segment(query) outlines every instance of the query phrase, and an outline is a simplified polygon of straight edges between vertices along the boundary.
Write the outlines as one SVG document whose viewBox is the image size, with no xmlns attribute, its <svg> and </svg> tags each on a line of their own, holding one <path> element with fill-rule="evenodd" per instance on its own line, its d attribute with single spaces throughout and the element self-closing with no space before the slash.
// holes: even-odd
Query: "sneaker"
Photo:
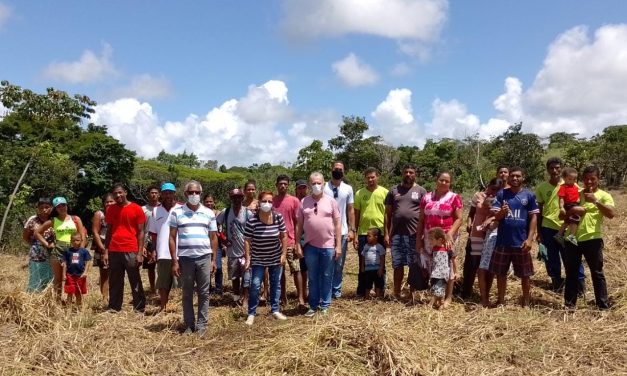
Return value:
<svg viewBox="0 0 627 376">
<path fill-rule="evenodd" d="M 578 243 L 575 236 L 571 234 L 564 239 L 577 247 Z"/>
<path fill-rule="evenodd" d="M 321 309 L 320 310 L 321 314 L 324 315 L 328 315 L 329 309 L 327 308 L 323 308 Z"/>
<path fill-rule="evenodd" d="M 249 326 L 252 326 L 254 323 L 255 316 L 253 315 L 248 315 L 247 320 L 246 318 L 245 324 Z"/>
<path fill-rule="evenodd" d="M 554 236 L 554 240 L 562 247 L 566 246 L 565 245 L 564 241 L 564 237 L 561 235 L 557 234 Z"/>
<path fill-rule="evenodd" d="M 312 309 L 309 309 L 304 315 L 305 317 L 310 318 L 314 317 L 316 313 L 316 311 Z"/>
<path fill-rule="evenodd" d="M 278 312 L 273 312 L 272 315 L 276 320 L 285 320 L 288 318 L 285 315 L 280 312 L 276 311 Z"/>
</svg>

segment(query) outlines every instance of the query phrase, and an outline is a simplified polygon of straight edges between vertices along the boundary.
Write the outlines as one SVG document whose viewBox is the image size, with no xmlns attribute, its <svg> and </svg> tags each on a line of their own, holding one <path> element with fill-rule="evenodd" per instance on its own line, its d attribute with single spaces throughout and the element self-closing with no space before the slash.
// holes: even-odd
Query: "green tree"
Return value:
<svg viewBox="0 0 627 376">
<path fill-rule="evenodd" d="M 195 168 L 201 167 L 202 162 L 198 158 L 193 152 L 188 154 L 185 150 L 181 153 L 177 154 L 172 154 L 165 152 L 163 149 L 156 157 L 152 159 L 158 162 L 168 165 L 180 165 L 188 167 Z"/>
<path fill-rule="evenodd" d="M 311 172 L 318 171 L 328 175 L 328 171 L 333 161 L 333 154 L 329 149 L 323 148 L 323 143 L 318 140 L 314 140 L 310 145 L 299 150 L 297 159 L 293 167 L 295 179 L 307 179 Z"/>
<path fill-rule="evenodd" d="M 330 149 L 336 152 L 336 158 L 343 161 L 347 169 L 352 169 L 362 171 L 371 166 L 379 166 L 380 160 L 376 145 L 381 142 L 381 136 L 376 136 L 364 137 L 369 128 L 364 117 L 348 116 L 343 116 L 343 122 L 340 126 L 340 135 L 333 138 L 328 141 Z"/>
<path fill-rule="evenodd" d="M 619 187 L 625 184 L 627 176 L 627 125 L 616 125 L 605 128 L 601 135 L 594 138 L 598 145 L 595 161 L 597 165 L 601 168 L 607 185 L 611 187 Z"/>
</svg>

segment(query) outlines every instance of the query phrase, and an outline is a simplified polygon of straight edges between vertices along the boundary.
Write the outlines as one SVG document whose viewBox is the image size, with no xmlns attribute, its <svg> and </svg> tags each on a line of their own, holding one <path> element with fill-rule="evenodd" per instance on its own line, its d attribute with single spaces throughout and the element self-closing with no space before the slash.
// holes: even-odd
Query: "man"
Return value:
<svg viewBox="0 0 627 376">
<path fill-rule="evenodd" d="M 148 221 L 148 230 L 151 241 L 156 251 L 156 265 L 157 273 L 156 286 L 160 299 L 160 311 L 165 311 L 169 300 L 169 294 L 172 288 L 176 288 L 180 285 L 178 279 L 173 278 L 172 271 L 172 258 L 169 249 L 169 235 L 170 231 L 169 220 L 170 211 L 173 207 L 178 206 L 175 201 L 175 186 L 171 183 L 164 183 L 161 187 L 160 197 L 161 201 L 161 205 L 154 207 Z"/>
<path fill-rule="evenodd" d="M 149 221 L 153 213 L 154 208 L 160 205 L 159 198 L 160 200 L 160 193 L 157 186 L 151 186 L 148 188 L 147 197 L 148 203 L 141 207 L 146 217 L 145 228 L 146 237 L 145 242 L 145 246 L 143 251 L 144 259 L 141 268 L 147 270 L 150 287 L 150 294 L 156 293 L 155 286 L 156 251 L 155 245 L 148 235 Z"/>
<path fill-rule="evenodd" d="M 344 164 L 340 161 L 335 161 L 332 166 L 332 178 L 324 187 L 324 193 L 336 200 L 340 214 L 341 219 L 342 249 L 342 255 L 335 263 L 334 268 L 333 287 L 332 296 L 337 299 L 341 297 L 343 274 L 343 270 L 345 263 L 348 242 L 353 242 L 355 236 L 354 199 L 353 190 L 351 186 L 343 182 L 344 172 Z"/>
<path fill-rule="evenodd" d="M 358 253 L 360 265 L 362 258 L 361 251 L 366 243 L 367 233 L 370 228 L 378 228 L 383 235 L 386 221 L 385 210 L 385 199 L 388 193 L 386 188 L 378 186 L 379 171 L 375 168 L 371 167 L 365 170 L 364 175 L 366 186 L 356 192 L 355 196 L 354 209 L 355 224 L 358 236 L 354 241 L 354 245 Z M 361 271 L 358 275 L 357 297 L 364 297 L 363 274 Z M 381 236 L 379 242 L 380 244 L 385 245 Z"/>
<path fill-rule="evenodd" d="M 102 255 L 104 265 L 109 268 L 109 301 L 108 308 L 112 311 L 121 311 L 124 292 L 124 274 L 127 274 L 133 297 L 132 303 L 135 310 L 142 312 L 145 307 L 145 297 L 139 269 L 143 261 L 144 237 L 144 226 L 146 218 L 140 206 L 127 200 L 127 192 L 122 184 L 116 183 L 111 192 L 116 203 L 106 208 L 105 220 L 108 226 L 105 241 L 105 249 Z"/>
<path fill-rule="evenodd" d="M 535 192 L 541 215 L 538 221 L 538 241 L 546 247 L 547 256 L 544 261 L 548 276 L 551 278 L 553 291 L 558 292 L 563 288 L 564 280 L 562 277 L 561 268 L 564 257 L 564 247 L 558 242 L 554 238 L 558 233 L 563 221 L 560 217 L 560 212 L 558 192 L 562 183 L 561 174 L 562 161 L 559 157 L 548 158 L 546 165 L 546 169 L 550 179 L 541 183 L 537 186 Z M 583 265 L 580 267 L 579 280 L 579 289 L 582 293 L 585 288 L 585 277 Z"/>
<path fill-rule="evenodd" d="M 532 243 L 536 236 L 538 208 L 535 195 L 523 187 L 524 177 L 522 169 L 518 167 L 514 167 L 509 170 L 508 187 L 498 192 L 492 207 L 496 219 L 499 223 L 495 249 L 491 259 L 489 271 L 497 276 L 498 299 L 496 304 L 503 305 L 505 301 L 505 296 L 508 272 L 511 264 L 513 264 L 514 274 L 521 279 L 521 283 L 523 295 L 522 302 L 523 307 L 528 306 L 530 298 L 530 276 L 534 274 L 533 264 L 530 252 Z"/>
<path fill-rule="evenodd" d="M 248 295 L 250 284 L 250 270 L 244 270 L 245 253 L 244 250 L 244 237 L 243 233 L 246 222 L 254 214 L 243 206 L 244 192 L 239 188 L 235 188 L 229 192 L 229 196 L 231 204 L 217 216 L 217 224 L 222 226 L 226 239 L 225 243 L 226 247 L 228 277 L 232 282 L 232 287 L 235 301 L 242 304 L 247 312 L 248 307 Z"/>
<path fill-rule="evenodd" d="M 295 182 L 295 195 L 299 202 L 302 202 L 302 199 L 308 195 L 308 185 L 307 181 L 303 179 L 300 179 Z M 300 257 L 299 260 L 302 281 L 303 291 L 306 301 L 307 295 L 307 280 L 308 280 L 306 263 L 304 257 Z M 301 249 L 304 248 L 304 232 L 299 239 L 295 239 L 295 242 L 300 242 Z"/>
<path fill-rule="evenodd" d="M 415 182 L 416 178 L 417 165 L 409 163 L 402 167 L 402 183 L 392 188 L 388 193 L 385 200 L 386 218 L 384 241 L 386 245 L 391 244 L 392 265 L 394 272 L 394 297 L 400 300 L 401 285 L 404 277 L 404 267 L 409 266 L 416 262 L 416 236 L 420 213 L 420 204 L 422 197 L 426 194 L 426 190 Z"/>
<path fill-rule="evenodd" d="M 299 240 L 304 230 L 305 236 L 304 252 L 301 248 L 300 244 L 296 243 L 297 253 L 301 258 L 303 253 L 307 264 L 309 279 L 309 309 L 306 313 L 305 317 L 314 317 L 319 307 L 322 314 L 327 314 L 331 301 L 334 261 L 341 257 L 341 222 L 340 215 L 336 201 L 324 194 L 324 178 L 320 172 L 315 172 L 310 175 L 309 180 L 312 194 L 303 198 L 299 210 L 295 238 Z"/>
<path fill-rule="evenodd" d="M 186 184 L 184 193 L 187 201 L 185 205 L 175 208 L 171 212 L 169 222 L 170 227 L 169 244 L 170 253 L 172 260 L 172 272 L 174 276 L 181 277 L 183 314 L 186 327 L 184 334 L 190 334 L 196 331 L 199 336 L 204 336 L 207 327 L 210 290 L 210 274 L 216 270 L 216 259 L 211 256 L 217 252 L 217 228 L 214 211 L 200 204 L 202 188 L 200 183 L 192 180 Z M 196 322 L 193 303 L 194 286 L 198 296 L 198 318 Z M 176 258 L 177 253 L 178 244 L 178 262 Z"/>
<path fill-rule="evenodd" d="M 295 225 L 297 221 L 297 216 L 300 205 L 300 200 L 288 193 L 288 189 L 290 180 L 288 176 L 283 174 L 276 177 L 276 182 L 277 194 L 273 198 L 273 206 L 274 210 L 282 215 L 285 223 L 287 235 L 288 248 L 287 249 L 287 261 L 296 289 L 299 306 L 304 307 L 305 303 L 303 282 L 300 267 L 299 259 L 295 252 Z M 285 273 L 281 277 L 281 301 L 285 304 L 287 301 Z"/>
</svg>

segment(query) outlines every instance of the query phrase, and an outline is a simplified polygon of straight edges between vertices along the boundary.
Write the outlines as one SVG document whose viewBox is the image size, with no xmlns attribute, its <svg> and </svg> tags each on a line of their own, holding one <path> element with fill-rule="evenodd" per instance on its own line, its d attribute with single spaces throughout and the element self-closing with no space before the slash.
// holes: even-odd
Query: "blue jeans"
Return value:
<svg viewBox="0 0 627 376">
<path fill-rule="evenodd" d="M 211 259 L 211 254 L 195 258 L 185 257 L 179 257 L 179 261 L 181 277 L 183 314 L 186 327 L 199 330 L 206 328 L 208 321 L 208 313 L 210 292 L 209 285 L 210 287 Z M 196 322 L 193 304 L 194 287 L 196 287 L 196 292 L 198 296 L 198 318 Z"/>
<path fill-rule="evenodd" d="M 250 268 L 252 276 L 250 292 L 249 291 L 248 315 L 256 315 L 256 310 L 259 303 L 259 295 L 261 284 L 264 278 L 265 266 L 252 265 Z M 271 313 L 279 312 L 279 298 L 281 291 L 281 287 L 280 282 L 283 269 L 284 268 L 280 265 L 267 266 L 269 274 L 269 282 L 270 286 L 269 291 L 270 297 Z"/>
<path fill-rule="evenodd" d="M 347 236 L 342 234 L 341 242 L 342 248 L 342 252 L 341 257 L 334 262 L 334 270 L 332 288 L 332 293 L 333 297 L 337 298 L 341 297 L 343 274 L 347 250 Z"/>
<path fill-rule="evenodd" d="M 308 300 L 310 309 L 315 310 L 319 307 L 325 309 L 329 307 L 331 302 L 334 267 L 334 248 L 319 248 L 306 244 L 304 251 L 304 255 L 308 270 L 309 293 Z"/>
<path fill-rule="evenodd" d="M 565 250 L 558 242 L 554 240 L 554 236 L 558 234 L 558 230 L 550 229 L 542 226 L 540 230 L 542 241 L 547 250 L 547 260 L 545 264 L 548 276 L 553 279 L 562 280 L 561 273 L 561 268 L 564 257 Z M 578 280 L 581 280 L 585 279 L 584 266 L 580 264 Z"/>
</svg>

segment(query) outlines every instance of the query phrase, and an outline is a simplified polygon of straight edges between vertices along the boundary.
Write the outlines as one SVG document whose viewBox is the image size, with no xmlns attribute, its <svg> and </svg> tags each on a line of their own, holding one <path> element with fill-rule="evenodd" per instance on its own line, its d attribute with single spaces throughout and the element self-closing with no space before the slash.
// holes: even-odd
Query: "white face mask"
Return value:
<svg viewBox="0 0 627 376">
<path fill-rule="evenodd" d="M 192 194 L 191 194 L 187 196 L 187 202 L 191 205 L 195 206 L 199 204 L 200 202 L 200 195 Z"/>
<path fill-rule="evenodd" d="M 323 188 L 321 184 L 314 184 L 311 186 L 312 192 L 315 196 L 322 194 L 323 190 Z"/>
<path fill-rule="evenodd" d="M 261 203 L 260 206 L 260 208 L 262 211 L 267 213 L 267 212 L 271 211 L 272 207 L 272 203 Z"/>
</svg>

